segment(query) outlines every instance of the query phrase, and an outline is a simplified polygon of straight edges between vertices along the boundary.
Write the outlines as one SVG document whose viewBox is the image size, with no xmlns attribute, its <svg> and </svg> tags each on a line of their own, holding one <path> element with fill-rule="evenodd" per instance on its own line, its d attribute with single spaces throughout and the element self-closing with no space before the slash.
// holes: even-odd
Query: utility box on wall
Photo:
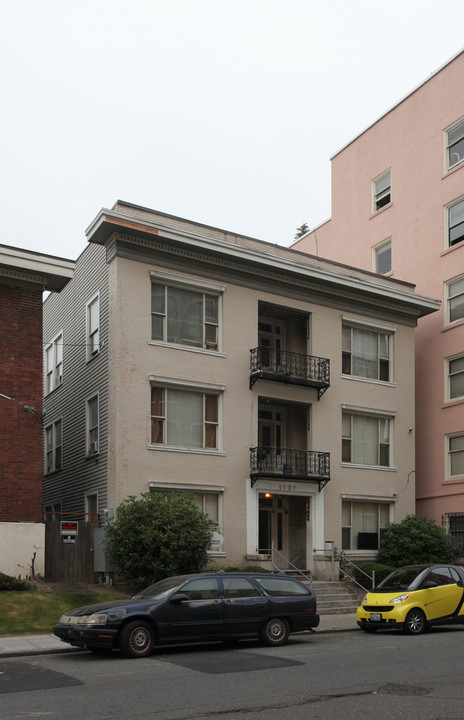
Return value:
<svg viewBox="0 0 464 720">
<path fill-rule="evenodd" d="M 94 572 L 107 573 L 116 571 L 114 565 L 105 550 L 104 544 L 105 538 L 105 527 L 94 528 Z"/>
</svg>

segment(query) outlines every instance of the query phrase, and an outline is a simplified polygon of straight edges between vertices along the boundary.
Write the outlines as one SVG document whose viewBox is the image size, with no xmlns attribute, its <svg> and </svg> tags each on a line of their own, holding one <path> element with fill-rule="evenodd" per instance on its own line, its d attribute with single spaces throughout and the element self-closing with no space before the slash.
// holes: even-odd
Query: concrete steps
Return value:
<svg viewBox="0 0 464 720">
<path fill-rule="evenodd" d="M 317 603 L 317 611 L 319 615 L 344 614 L 355 613 L 357 608 L 364 593 L 361 589 L 357 590 L 356 586 L 350 584 L 349 581 L 342 582 L 312 581 L 312 588 L 316 595 Z"/>
</svg>

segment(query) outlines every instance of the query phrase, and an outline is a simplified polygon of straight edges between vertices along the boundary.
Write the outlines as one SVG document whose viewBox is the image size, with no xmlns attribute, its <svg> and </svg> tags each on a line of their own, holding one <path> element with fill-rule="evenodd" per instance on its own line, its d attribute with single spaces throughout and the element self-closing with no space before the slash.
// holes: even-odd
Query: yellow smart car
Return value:
<svg viewBox="0 0 464 720">
<path fill-rule="evenodd" d="M 464 624 L 464 569 L 458 566 L 434 564 L 432 565 L 414 565 L 397 569 L 388 576 L 372 591 L 366 594 L 357 611 L 357 624 L 364 632 L 374 632 L 380 629 L 400 629 L 409 634 L 419 634 L 431 626 L 450 624 Z"/>
</svg>

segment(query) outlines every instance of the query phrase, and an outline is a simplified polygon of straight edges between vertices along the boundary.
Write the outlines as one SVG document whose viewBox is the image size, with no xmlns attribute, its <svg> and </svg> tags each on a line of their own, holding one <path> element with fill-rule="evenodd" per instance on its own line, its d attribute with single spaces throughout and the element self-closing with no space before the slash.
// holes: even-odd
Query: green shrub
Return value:
<svg viewBox="0 0 464 720">
<path fill-rule="evenodd" d="M 359 565 L 359 570 L 356 566 L 351 568 L 351 572 L 355 580 L 364 587 L 369 590 L 371 589 L 371 583 L 366 575 L 368 575 L 370 579 L 375 571 L 375 585 L 377 585 L 396 568 L 373 562 L 367 562 Z"/>
<path fill-rule="evenodd" d="M 377 561 L 396 567 L 426 563 L 454 563 L 461 555 L 461 551 L 442 527 L 436 525 L 433 520 L 412 515 L 408 515 L 401 523 L 394 523 L 387 525 L 383 532 Z"/>
<path fill-rule="evenodd" d="M 23 591 L 30 590 L 30 586 L 26 581 L 15 578 L 7 575 L 0 572 L 0 591 Z"/>
<path fill-rule="evenodd" d="M 115 520 L 106 527 L 106 548 L 118 571 L 137 591 L 166 577 L 202 571 L 208 561 L 208 551 L 211 541 L 211 522 L 207 516 L 199 510 L 191 495 L 183 492 L 147 492 L 137 498 L 133 496 L 127 498 L 117 507 Z"/>
</svg>

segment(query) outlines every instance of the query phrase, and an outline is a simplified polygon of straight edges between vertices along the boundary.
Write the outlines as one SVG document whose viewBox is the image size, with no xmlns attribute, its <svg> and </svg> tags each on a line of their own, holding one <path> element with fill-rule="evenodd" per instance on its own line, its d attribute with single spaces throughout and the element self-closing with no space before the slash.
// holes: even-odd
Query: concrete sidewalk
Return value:
<svg viewBox="0 0 464 720">
<path fill-rule="evenodd" d="M 79 648 L 75 648 L 63 642 L 53 635 L 30 635 L 28 636 L 0 637 L 0 658 L 5 657 L 25 656 L 42 654 L 66 652 L 76 652 L 81 650 Z M 320 624 L 315 632 L 334 632 L 354 630 L 358 630 L 356 622 L 356 615 L 353 613 L 349 614 L 320 615 Z"/>
</svg>

